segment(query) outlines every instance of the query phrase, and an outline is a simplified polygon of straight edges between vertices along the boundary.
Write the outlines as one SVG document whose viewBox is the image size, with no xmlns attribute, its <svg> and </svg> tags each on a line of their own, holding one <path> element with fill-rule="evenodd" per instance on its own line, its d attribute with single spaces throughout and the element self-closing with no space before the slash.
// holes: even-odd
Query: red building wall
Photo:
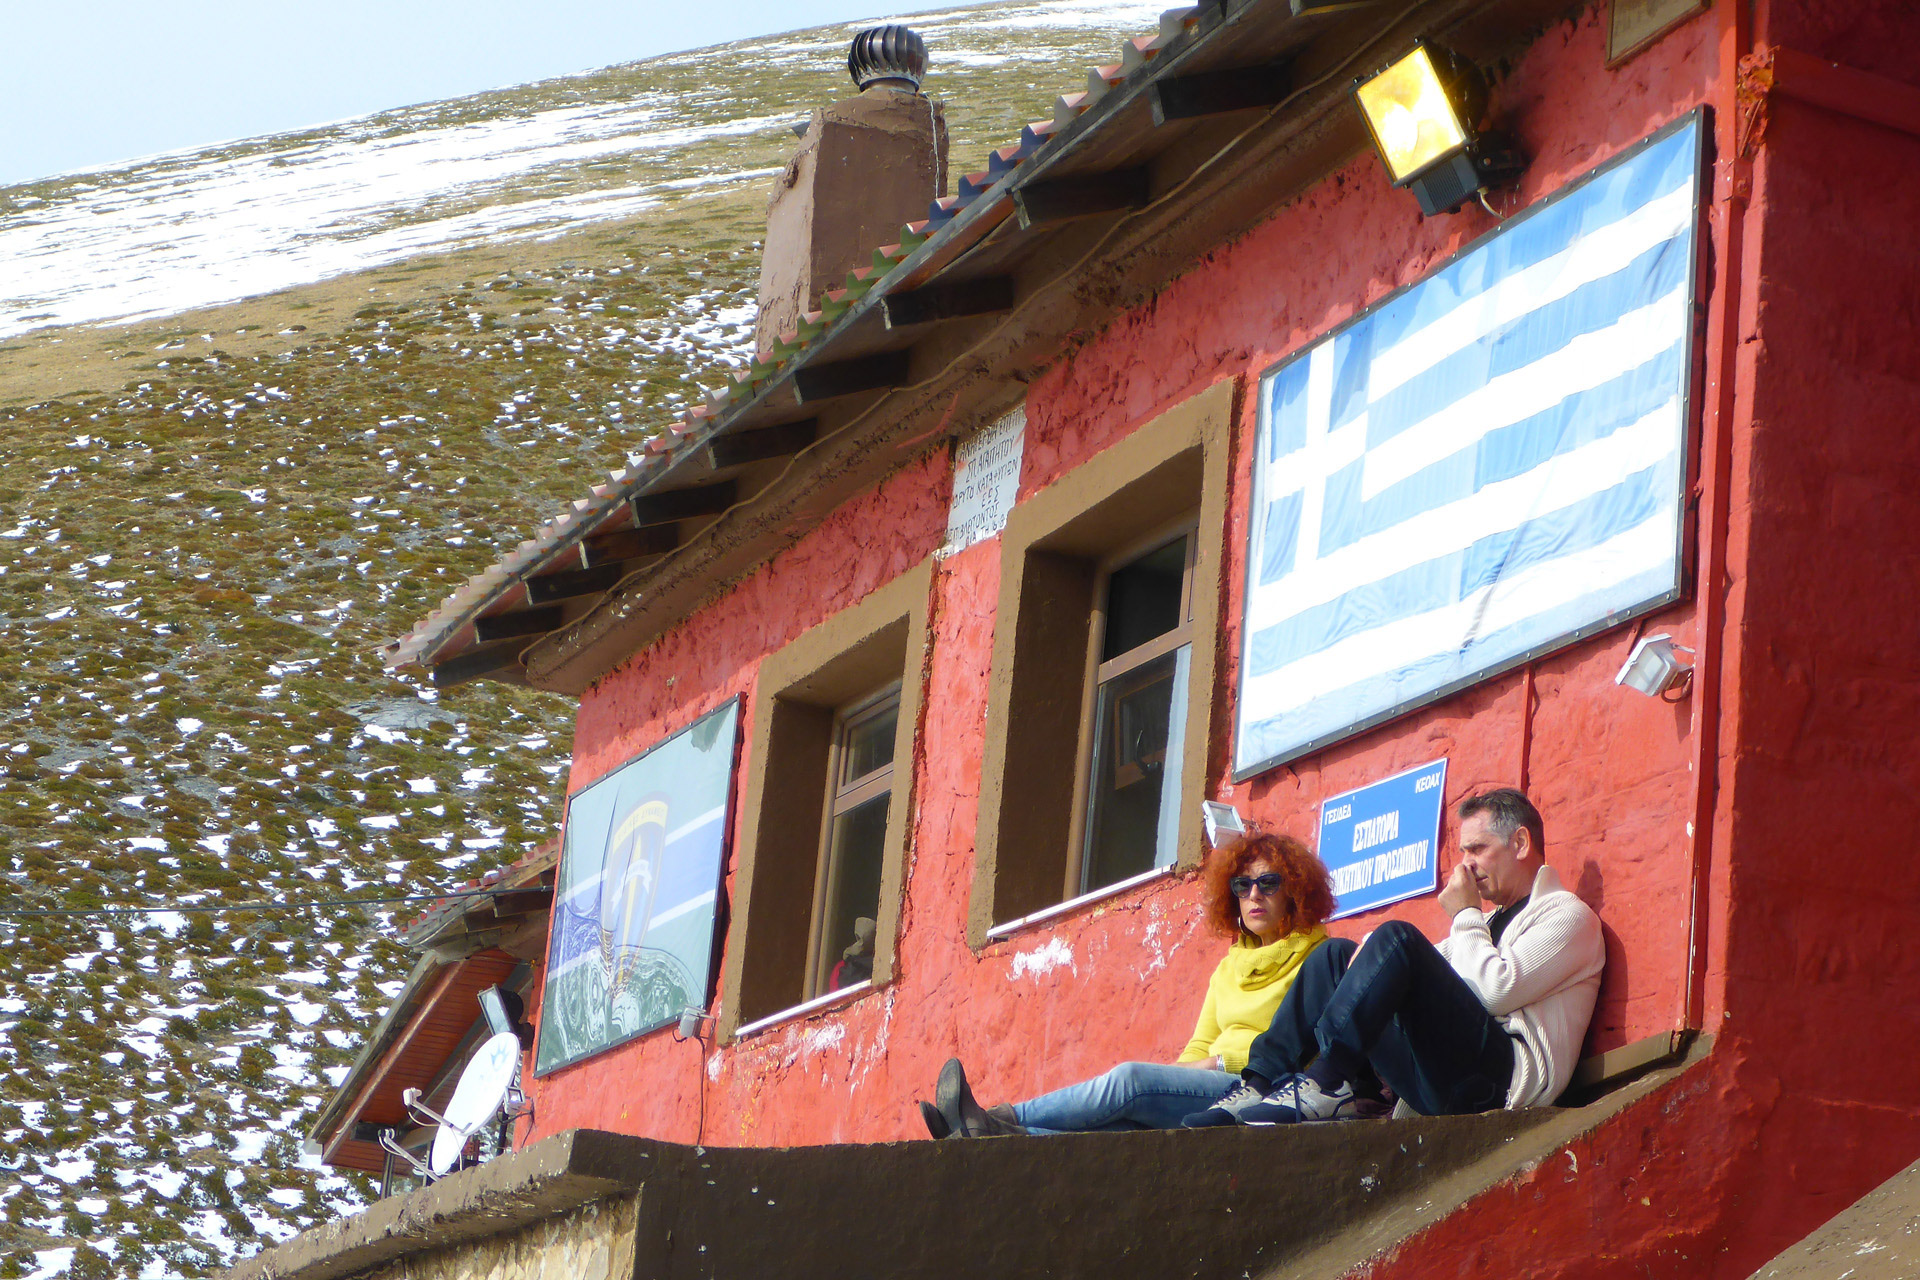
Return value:
<svg viewBox="0 0 1920 1280">
<path fill-rule="evenodd" d="M 538 1136 L 585 1125 L 675 1139 L 759 1145 L 901 1138 L 921 1132 L 913 1107 L 946 1056 L 961 1054 L 984 1095 L 1019 1097 L 1088 1076 L 1127 1058 L 1171 1059 L 1189 1035 L 1205 979 L 1224 943 L 1199 926 L 1199 886 L 1189 878 L 1155 883 L 971 952 L 964 940 L 999 552 L 993 539 L 943 561 L 935 577 L 929 696 L 915 766 L 917 799 L 895 983 L 852 1003 L 706 1053 L 662 1031 L 536 1081 Z M 1227 742 L 1214 744 L 1213 785 L 1263 821 L 1311 837 L 1319 798 L 1445 754 L 1451 792 L 1525 780 L 1547 811 L 1552 859 L 1606 920 L 1611 966 L 1591 1043 L 1603 1049 L 1676 1026 L 1684 983 L 1691 856 L 1690 711 L 1618 692 L 1611 680 L 1632 637 L 1625 630 L 1600 637 L 1296 763 L 1228 788 Z M 1393 289 L 1416 280 L 1494 223 L 1481 211 L 1424 221 L 1364 155 L 1062 360 L 1030 388 L 1021 496 L 1034 493 L 1145 421 L 1223 379 L 1243 381 Z M 759 659 L 933 552 L 942 541 L 951 460 L 942 449 L 855 500 L 751 578 L 620 668 L 582 700 L 570 790 L 577 790 L 728 697 L 752 694 Z M 1601 12 L 1546 33 L 1501 89 L 1533 161 L 1515 205 L 1550 192 L 1704 100 L 1717 57 L 1710 25 L 1694 23 L 1618 74 L 1595 74 L 1605 55 Z M 1252 397 L 1244 397 L 1225 561 L 1220 705 L 1231 705 L 1236 674 Z M 1682 603 L 1649 623 L 1691 642 L 1694 606 Z M 1392 908 L 1438 934 L 1443 922 L 1429 899 Z M 1386 915 L 1381 911 L 1341 922 L 1339 932 L 1358 937 Z"/>
<path fill-rule="evenodd" d="M 1758 55 L 1742 96 L 1746 164 L 1723 164 L 1717 189 L 1725 214 L 1740 224 L 1738 308 L 1722 371 L 1732 398 L 1728 446 L 1724 657 L 1707 888 L 1713 907 L 1704 986 L 1713 1052 L 1697 1069 L 1551 1162 L 1411 1241 L 1369 1271 L 1370 1276 L 1746 1276 L 1920 1154 L 1920 1082 L 1912 1068 L 1920 1030 L 1920 874 L 1911 848 L 1920 810 L 1920 437 L 1920 92 L 1920 17 L 1909 4 L 1839 4 L 1783 0 L 1761 7 L 1751 30 L 1737 11 L 1718 15 L 1724 48 Z M 1775 44 L 1839 65 L 1809 102 L 1795 93 L 1757 94 Z"/>
<path fill-rule="evenodd" d="M 1230 787 L 1227 742 L 1214 743 L 1210 787 L 1276 827 L 1310 836 L 1318 799 L 1445 754 L 1450 798 L 1488 784 L 1522 782 L 1547 814 L 1550 860 L 1604 919 L 1610 960 L 1589 1049 L 1600 1050 L 1693 1022 L 1717 1037 L 1701 1068 L 1556 1160 L 1406 1244 L 1376 1275 L 1742 1275 L 1912 1158 L 1920 1147 L 1920 1086 L 1906 1066 L 1920 1037 L 1920 871 L 1907 846 L 1920 823 L 1920 554 L 1920 378 L 1919 138 L 1793 102 L 1756 114 L 1735 89 L 1736 61 L 1765 39 L 1908 77 L 1920 45 L 1910 4 L 1787 3 L 1718 5 L 1617 70 L 1604 70 L 1606 5 L 1543 32 L 1496 96 L 1532 161 L 1513 206 L 1540 198 L 1698 104 L 1715 107 L 1700 385 L 1697 592 L 1639 627 L 1613 631 L 1293 764 Z M 1203 931 L 1192 879 L 1158 881 L 973 951 L 964 943 L 1000 548 L 992 539 L 941 562 L 934 576 L 930 660 L 895 981 L 883 990 L 712 1051 L 659 1032 L 533 1082 L 539 1137 L 581 1125 L 707 1143 L 764 1145 L 911 1138 L 938 1064 L 958 1052 L 987 1100 L 1034 1094 L 1132 1058 L 1169 1059 L 1184 1042 L 1221 941 Z M 1480 211 L 1423 221 L 1363 155 L 1061 360 L 1030 388 L 1021 494 L 1028 497 L 1145 421 L 1224 379 L 1250 386 L 1262 369 L 1433 266 L 1493 224 Z M 727 698 L 753 695 L 760 658 L 934 552 L 943 538 L 951 458 L 942 449 L 895 474 L 604 680 L 581 704 L 570 790 L 577 790 Z M 1688 700 L 1670 705 L 1618 691 L 1611 680 L 1636 630 L 1663 630 L 1702 650 L 1702 681 Z M 1244 395 L 1227 529 L 1218 701 L 1234 697 L 1253 413 Z M 1441 931 L 1428 899 L 1340 923 L 1354 937 L 1393 913 Z"/>
</svg>

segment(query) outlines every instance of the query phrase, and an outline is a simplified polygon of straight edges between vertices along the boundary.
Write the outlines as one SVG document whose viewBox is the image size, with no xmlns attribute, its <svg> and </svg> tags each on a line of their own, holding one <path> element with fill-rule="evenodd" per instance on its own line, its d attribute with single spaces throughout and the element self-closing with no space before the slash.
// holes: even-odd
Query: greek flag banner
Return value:
<svg viewBox="0 0 1920 1280">
<path fill-rule="evenodd" d="M 1704 128 L 1697 111 L 1469 248 L 1425 280 L 1394 295 L 1261 377 L 1234 764 L 1241 779 L 1424 704 L 1536 655 L 1679 597 L 1698 200 Z"/>
</svg>

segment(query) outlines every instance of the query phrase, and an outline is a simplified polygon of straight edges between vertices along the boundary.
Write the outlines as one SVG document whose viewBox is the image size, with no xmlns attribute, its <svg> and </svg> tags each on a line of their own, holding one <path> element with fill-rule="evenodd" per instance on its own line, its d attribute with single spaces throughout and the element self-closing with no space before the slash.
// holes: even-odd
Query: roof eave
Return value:
<svg viewBox="0 0 1920 1280">
<path fill-rule="evenodd" d="M 1113 171 L 1113 151 L 1153 167 L 1155 199 L 1135 214 L 1074 224 L 1036 240 L 1032 254 L 1007 260 L 1025 271 L 1021 298 L 996 322 L 950 321 L 926 338 L 880 349 L 908 352 L 913 367 L 903 386 L 837 406 L 835 424 L 755 492 L 700 530 L 677 551 L 616 583 L 580 616 L 519 648 L 513 675 L 534 687 L 577 695 L 724 585 L 773 557 L 834 505 L 931 446 L 991 418 L 1020 400 L 1026 379 L 1057 357 L 1075 334 L 1103 325 L 1365 147 L 1364 131 L 1345 103 L 1350 80 L 1414 37 L 1476 27 L 1482 49 L 1509 45 L 1567 7 L 1566 0 L 1425 0 L 1380 21 L 1377 10 L 1293 17 L 1279 0 L 1200 5 L 1199 19 L 1007 171 L 889 269 L 808 344 L 733 392 L 715 398 L 676 428 L 674 445 L 567 515 L 566 527 L 509 570 L 513 583 L 571 553 L 595 530 L 615 527 L 633 497 L 681 488 L 704 473 L 703 446 L 731 432 L 792 418 L 800 410 L 799 375 L 828 362 L 873 351 L 886 299 L 961 267 L 1011 220 L 1021 193 L 1045 182 Z M 1188 70 L 1206 71 L 1271 55 L 1241 47 L 1292 49 L 1304 88 L 1262 114 L 1216 117 L 1189 127 L 1159 151 L 1156 128 L 1139 126 L 1154 84 Z M 429 663 L 449 654 L 464 625 L 498 605 L 512 586 L 502 583 L 418 650 L 411 660 Z M 1071 308 L 1046 299 L 1064 283 L 1075 296 Z M 1049 254 L 1068 265 L 1049 274 L 1041 261 Z"/>
</svg>

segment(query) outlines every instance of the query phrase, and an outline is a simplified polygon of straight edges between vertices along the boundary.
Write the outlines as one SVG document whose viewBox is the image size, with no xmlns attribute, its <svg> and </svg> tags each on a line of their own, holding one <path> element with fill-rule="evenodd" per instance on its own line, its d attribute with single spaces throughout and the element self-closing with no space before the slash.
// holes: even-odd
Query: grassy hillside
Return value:
<svg viewBox="0 0 1920 1280">
<path fill-rule="evenodd" d="M 0 194 L 0 237 L 77 218 L 105 190 L 123 201 L 229 177 L 249 158 L 346 150 L 413 134 L 488 139 L 490 126 L 564 110 L 646 107 L 645 141 L 409 197 L 346 227 L 314 227 L 347 243 L 406 226 L 422 252 L 369 253 L 358 269 L 254 298 L 177 288 L 200 309 L 107 328 L 52 327 L 33 319 L 119 306 L 89 271 L 142 269 L 134 239 L 54 292 L 0 299 L 0 641 L 0 924 L 10 944 L 0 950 L 0 1275 L 195 1275 L 365 1202 L 367 1183 L 299 1166 L 298 1137 L 409 967 L 386 929 L 415 906 L 202 912 L 192 906 L 433 892 L 510 860 L 556 832 L 565 785 L 572 702 L 488 683 L 436 694 L 381 670 L 375 651 L 639 445 L 746 350 L 763 194 L 741 175 L 779 166 L 793 143 L 784 123 L 843 92 L 847 28 L 741 44 Z M 1152 20 L 1141 5 L 1024 3 L 921 19 L 956 136 L 955 167 L 970 167 Z M 590 196 L 623 216 L 584 221 L 511 209 Z"/>
</svg>

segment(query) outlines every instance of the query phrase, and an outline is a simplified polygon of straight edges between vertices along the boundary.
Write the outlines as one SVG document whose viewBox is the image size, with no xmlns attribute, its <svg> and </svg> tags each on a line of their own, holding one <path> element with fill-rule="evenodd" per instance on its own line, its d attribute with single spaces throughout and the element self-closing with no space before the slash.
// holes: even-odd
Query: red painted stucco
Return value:
<svg viewBox="0 0 1920 1280">
<path fill-rule="evenodd" d="M 1905 847 L 1920 824 L 1920 701 L 1914 677 L 1919 612 L 1920 416 L 1919 138 L 1776 100 L 1747 162 L 1735 160 L 1734 63 L 1762 36 L 1911 80 L 1920 44 L 1910 6 L 1778 1 L 1749 29 L 1742 5 L 1719 5 L 1616 70 L 1604 69 L 1606 5 L 1546 30 L 1498 88 L 1498 107 L 1533 160 L 1512 207 L 1537 199 L 1698 104 L 1716 107 L 1701 359 L 1695 593 L 1684 603 L 1234 787 L 1224 739 L 1213 744 L 1210 789 L 1278 828 L 1311 835 L 1318 799 L 1444 754 L 1451 798 L 1487 784 L 1525 782 L 1548 817 L 1549 858 L 1605 921 L 1609 960 L 1591 1051 L 1692 1024 L 1717 1037 L 1710 1057 L 1684 1079 L 1541 1166 L 1401 1246 L 1369 1275 L 1742 1275 L 1920 1153 L 1920 1086 L 1906 1066 L 1920 1035 L 1919 863 Z M 538 1137 L 581 1125 L 719 1144 L 792 1144 L 910 1138 L 939 1063 L 958 1052 L 988 1099 L 1030 1095 L 1132 1058 L 1169 1059 L 1184 1041 L 1221 942 L 1201 927 L 1193 879 L 1157 881 L 972 952 L 965 939 L 1000 550 L 991 540 L 938 563 L 895 980 L 882 990 L 713 1051 L 659 1032 L 534 1082 Z M 1023 499 L 1158 414 L 1222 380 L 1244 380 L 1433 266 L 1493 224 L 1480 210 L 1424 221 L 1364 155 L 1112 325 L 1080 342 L 1030 387 Z M 729 697 L 753 697 L 761 658 L 933 553 L 943 536 L 951 457 L 943 447 L 896 473 L 622 666 L 581 701 L 572 791 Z M 1701 686 L 1678 705 L 1634 697 L 1611 683 L 1635 632 L 1658 629 L 1702 650 Z M 1251 407 L 1238 421 L 1222 584 L 1219 706 L 1234 697 Z M 1393 913 L 1440 933 L 1438 909 L 1422 900 L 1340 923 L 1354 937 Z"/>
</svg>

